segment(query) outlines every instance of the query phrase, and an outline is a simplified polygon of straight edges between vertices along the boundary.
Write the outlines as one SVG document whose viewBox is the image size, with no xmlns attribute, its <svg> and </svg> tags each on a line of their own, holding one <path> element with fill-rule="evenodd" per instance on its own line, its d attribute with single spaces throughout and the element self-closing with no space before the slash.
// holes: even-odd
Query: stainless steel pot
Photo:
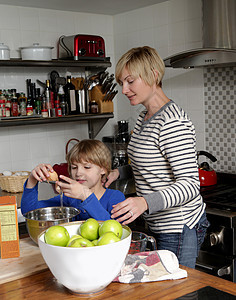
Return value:
<svg viewBox="0 0 236 300">
<path fill-rule="evenodd" d="M 35 43 L 31 46 L 25 47 L 20 47 L 22 60 L 41 60 L 45 61 L 52 60 L 52 49 L 55 47 L 47 46 L 40 46 L 39 43 Z"/>
</svg>

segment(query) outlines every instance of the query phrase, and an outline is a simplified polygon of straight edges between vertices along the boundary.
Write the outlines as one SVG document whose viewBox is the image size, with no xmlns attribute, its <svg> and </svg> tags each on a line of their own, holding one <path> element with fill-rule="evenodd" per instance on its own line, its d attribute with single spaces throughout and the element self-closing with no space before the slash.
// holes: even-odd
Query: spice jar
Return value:
<svg viewBox="0 0 236 300">
<path fill-rule="evenodd" d="M 5 100 L 4 99 L 0 99 L 0 117 L 6 117 L 5 102 Z"/>
<path fill-rule="evenodd" d="M 96 114 L 97 112 L 98 114 L 98 105 L 96 101 L 94 100 L 93 100 L 89 103 L 90 109 L 90 113 Z"/>
<path fill-rule="evenodd" d="M 48 117 L 48 110 L 46 109 L 42 109 L 41 112 L 42 117 Z"/>
<path fill-rule="evenodd" d="M 29 116 L 33 115 L 33 106 L 28 105 L 26 109 L 26 113 L 28 117 Z"/>
</svg>

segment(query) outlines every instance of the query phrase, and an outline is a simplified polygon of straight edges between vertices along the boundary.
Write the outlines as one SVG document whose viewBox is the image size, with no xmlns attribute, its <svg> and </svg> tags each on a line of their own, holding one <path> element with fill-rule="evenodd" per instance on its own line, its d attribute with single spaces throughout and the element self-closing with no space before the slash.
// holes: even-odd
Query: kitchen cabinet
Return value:
<svg viewBox="0 0 236 300">
<path fill-rule="evenodd" d="M 109 119 L 114 117 L 114 113 L 103 113 L 99 114 L 85 114 L 71 115 L 60 117 L 43 118 L 43 117 L 36 116 L 16 117 L 0 118 L 0 127 L 19 126 L 25 125 L 44 124 L 56 123 L 67 122 L 73 122 L 88 121 L 88 126 L 89 138 L 94 139 L 99 132 Z M 60 60 L 54 59 L 50 61 L 28 61 L 19 59 L 15 59 L 5 60 L 0 61 L 0 67 L 15 67 L 13 68 L 23 67 L 32 68 L 49 67 L 58 68 L 56 67 L 71 68 L 84 68 L 85 73 L 92 72 L 97 72 L 102 71 L 111 66 L 110 58 L 109 57 L 102 60 L 80 60 L 76 61 L 68 60 Z"/>
</svg>

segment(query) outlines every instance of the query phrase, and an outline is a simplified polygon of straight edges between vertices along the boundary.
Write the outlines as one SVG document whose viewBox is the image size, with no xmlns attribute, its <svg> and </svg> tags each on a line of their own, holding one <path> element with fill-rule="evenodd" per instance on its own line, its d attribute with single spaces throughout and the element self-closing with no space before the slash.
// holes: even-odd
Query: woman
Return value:
<svg viewBox="0 0 236 300">
<path fill-rule="evenodd" d="M 114 205 L 125 199 L 124 194 L 119 191 L 104 188 L 103 183 L 111 169 L 111 158 L 109 149 L 101 141 L 95 140 L 83 140 L 73 146 L 74 147 L 67 153 L 68 170 L 70 175 L 70 178 L 61 175 L 60 177 L 64 182 L 60 181 L 56 182 L 63 192 L 63 206 L 74 207 L 80 210 L 80 214 L 78 216 L 77 220 L 85 220 L 89 218 L 94 218 L 98 220 L 106 220 L 111 218 L 111 211 Z M 47 207 L 60 206 L 60 194 L 50 199 L 38 201 L 38 182 L 46 181 L 53 169 L 50 164 L 40 164 L 33 169 L 25 184 L 21 202 L 21 210 L 23 214 L 31 210 L 43 207 Z"/>
<path fill-rule="evenodd" d="M 129 224 L 142 214 L 150 230 L 157 241 L 158 249 L 166 249 L 175 253 L 179 260 L 180 264 L 194 268 L 199 249 L 203 241 L 208 224 L 205 212 L 205 205 L 200 194 L 200 188 L 195 145 L 196 141 L 194 127 L 187 115 L 177 104 L 166 96 L 162 89 L 162 80 L 164 73 L 164 62 L 159 56 L 155 49 L 146 46 L 131 49 L 121 57 L 116 66 L 116 80 L 122 87 L 122 93 L 127 96 L 132 106 L 141 104 L 146 108 L 139 115 L 128 146 L 128 152 L 135 178 L 137 197 L 129 198 L 114 206 L 111 217 L 125 224 Z M 108 177 L 107 186 L 119 176 L 118 170 L 114 170 Z"/>
</svg>

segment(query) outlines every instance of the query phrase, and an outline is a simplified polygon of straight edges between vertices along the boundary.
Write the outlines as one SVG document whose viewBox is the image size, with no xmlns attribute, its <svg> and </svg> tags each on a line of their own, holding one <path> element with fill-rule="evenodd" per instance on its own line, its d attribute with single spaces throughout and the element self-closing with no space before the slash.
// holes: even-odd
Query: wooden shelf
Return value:
<svg viewBox="0 0 236 300">
<path fill-rule="evenodd" d="M 0 127 L 23 126 L 28 125 L 45 124 L 67 122 L 82 121 L 86 121 L 88 122 L 89 132 L 89 137 L 92 139 L 96 137 L 96 136 L 109 119 L 114 117 L 114 113 L 108 113 L 104 114 L 87 114 L 71 115 L 59 117 L 54 117 L 46 118 L 34 116 L 30 117 L 18 117 L 0 118 Z"/>
<path fill-rule="evenodd" d="M 77 61 L 73 60 L 62 60 L 54 59 L 50 61 L 40 61 L 28 60 L 16 59 L 4 60 L 0 60 L 0 67 L 66 67 L 83 67 L 86 69 L 100 68 L 98 69 L 104 68 L 111 67 L 110 57 L 107 57 L 107 58 L 99 60 L 91 59 L 92 60 L 82 59 Z"/>
</svg>

